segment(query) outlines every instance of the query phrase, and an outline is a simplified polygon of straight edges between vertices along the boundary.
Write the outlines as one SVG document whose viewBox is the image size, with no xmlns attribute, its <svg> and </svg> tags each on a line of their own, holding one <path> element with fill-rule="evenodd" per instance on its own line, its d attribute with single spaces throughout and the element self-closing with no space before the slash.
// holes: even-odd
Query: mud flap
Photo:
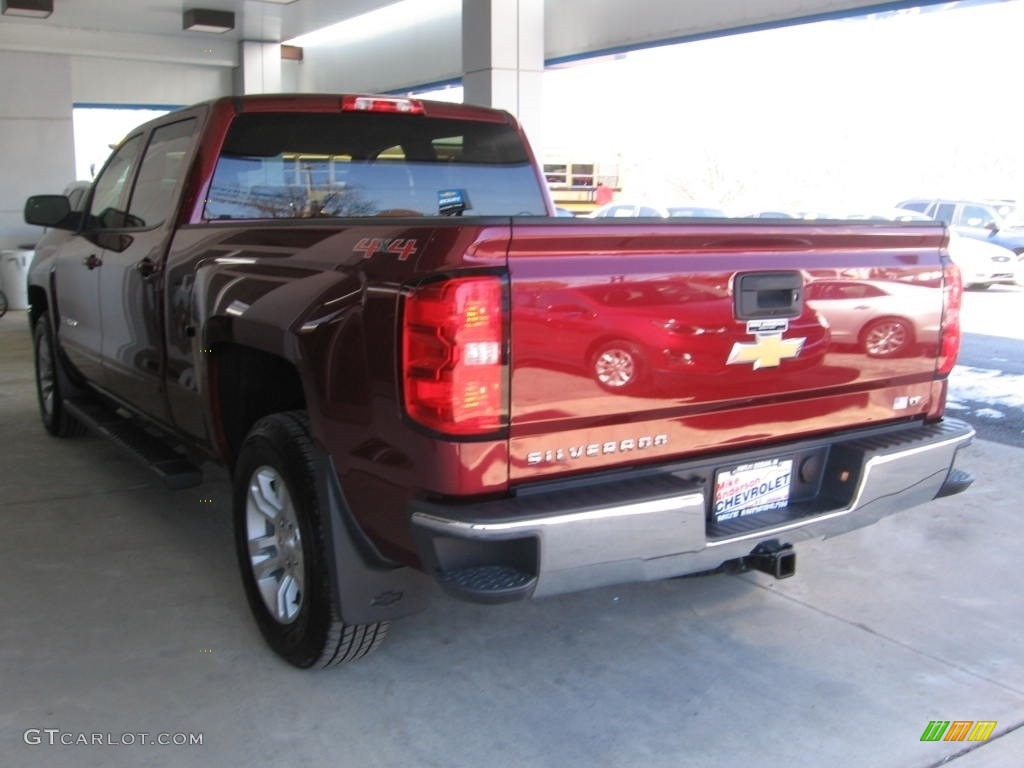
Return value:
<svg viewBox="0 0 1024 768">
<path fill-rule="evenodd" d="M 348 507 L 330 456 L 318 447 L 314 447 L 314 463 L 316 467 L 318 503 L 325 514 L 322 522 L 328 545 L 329 568 L 334 580 L 334 600 L 343 622 L 347 624 L 366 624 L 408 616 L 425 609 L 429 602 L 433 582 L 428 576 L 407 566 L 390 566 L 379 556 L 354 519 Z"/>
</svg>

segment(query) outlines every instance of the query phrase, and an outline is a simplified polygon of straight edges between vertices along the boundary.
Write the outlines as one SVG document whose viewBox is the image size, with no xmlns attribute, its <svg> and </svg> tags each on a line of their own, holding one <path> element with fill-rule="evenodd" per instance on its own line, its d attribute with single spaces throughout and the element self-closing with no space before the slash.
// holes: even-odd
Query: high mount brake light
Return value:
<svg viewBox="0 0 1024 768">
<path fill-rule="evenodd" d="M 341 104 L 342 111 L 354 111 L 387 113 L 410 114 L 422 115 L 424 111 L 422 102 L 414 99 L 367 96 L 343 96 Z"/>
<path fill-rule="evenodd" d="M 402 366 L 403 400 L 406 413 L 413 420 L 440 433 L 456 436 L 482 435 L 495 432 L 507 426 L 506 384 L 504 291 L 501 278 L 488 276 L 457 278 L 418 287 L 405 295 L 402 325 Z"/>
<path fill-rule="evenodd" d="M 961 334 L 960 313 L 963 290 L 962 278 L 959 268 L 950 261 L 945 264 L 943 272 L 943 311 L 942 328 L 937 372 L 941 375 L 948 375 L 956 364 L 961 342 Z"/>
</svg>

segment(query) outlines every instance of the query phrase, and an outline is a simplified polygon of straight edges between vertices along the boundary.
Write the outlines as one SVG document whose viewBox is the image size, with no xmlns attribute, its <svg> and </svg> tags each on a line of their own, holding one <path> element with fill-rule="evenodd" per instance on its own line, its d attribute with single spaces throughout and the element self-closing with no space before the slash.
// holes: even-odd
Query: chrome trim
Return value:
<svg viewBox="0 0 1024 768">
<path fill-rule="evenodd" d="M 667 512 L 692 506 L 698 506 L 703 509 L 705 496 L 701 493 L 692 493 L 679 496 L 667 498 L 556 516 L 501 523 L 475 523 L 452 520 L 419 512 L 413 515 L 414 520 L 434 529 L 447 532 L 458 531 L 476 538 L 475 534 L 485 535 L 490 532 L 506 533 L 510 532 L 531 531 L 539 527 L 577 524 L 593 521 L 623 518 Z"/>
<path fill-rule="evenodd" d="M 754 540 L 762 540 L 775 537 L 779 534 L 806 527 L 810 525 L 823 522 L 848 515 L 853 511 L 854 507 L 849 507 L 842 510 L 826 513 L 816 516 L 810 516 L 798 519 L 786 524 L 758 530 L 747 534 L 715 540 L 707 540 L 706 547 L 711 548 Z"/>
<path fill-rule="evenodd" d="M 412 512 L 412 526 L 433 535 L 483 542 L 534 536 L 539 540 L 538 584 L 532 596 L 538 597 L 620 583 L 668 578 L 718 568 L 723 562 L 747 556 L 756 543 L 783 536 L 790 542 L 825 538 L 868 526 L 891 514 L 935 499 L 954 465 L 957 451 L 975 436 L 970 425 L 953 423 L 954 435 L 936 440 L 921 437 L 901 448 L 897 441 L 893 446 L 864 447 L 867 457 L 862 465 L 858 487 L 852 490 L 852 501 L 847 507 L 716 540 L 707 540 L 704 492 L 692 490 L 635 501 L 593 505 L 588 509 L 498 521 L 468 520 L 474 508 L 461 509 L 462 520 L 446 516 L 447 508 L 427 505 Z M 529 497 L 519 497 L 520 510 L 530 510 Z"/>
</svg>

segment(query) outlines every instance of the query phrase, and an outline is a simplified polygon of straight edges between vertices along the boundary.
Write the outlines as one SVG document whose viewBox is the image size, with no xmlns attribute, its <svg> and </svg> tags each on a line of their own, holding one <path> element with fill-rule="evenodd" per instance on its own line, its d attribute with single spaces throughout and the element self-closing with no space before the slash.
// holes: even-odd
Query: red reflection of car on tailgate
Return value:
<svg viewBox="0 0 1024 768">
<path fill-rule="evenodd" d="M 647 281 L 618 281 L 574 287 L 557 285 L 518 295 L 516 307 L 517 334 L 524 348 L 532 350 L 532 363 L 548 367 L 581 369 L 606 391 L 635 395 L 651 394 L 654 383 L 673 374 L 720 376 L 735 344 L 753 341 L 743 322 L 735 320 L 732 297 L 724 285 L 700 284 L 691 279 L 667 278 Z M 830 335 L 813 310 L 805 308 L 801 316 L 788 322 L 787 337 L 804 339 L 798 360 L 785 360 L 786 367 L 803 365 L 823 355 Z M 536 358 L 536 350 L 545 350 L 543 359 Z"/>
</svg>

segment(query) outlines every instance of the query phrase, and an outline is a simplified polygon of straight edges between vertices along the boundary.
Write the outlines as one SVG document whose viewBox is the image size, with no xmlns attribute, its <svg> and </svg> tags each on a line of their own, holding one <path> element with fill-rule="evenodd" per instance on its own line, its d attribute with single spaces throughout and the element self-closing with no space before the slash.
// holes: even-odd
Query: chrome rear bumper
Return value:
<svg viewBox="0 0 1024 768">
<path fill-rule="evenodd" d="M 829 537 L 875 523 L 890 514 L 966 488 L 970 480 L 953 467 L 957 451 L 971 441 L 975 431 L 966 423 L 949 419 L 935 424 L 885 428 L 716 457 L 713 461 L 699 460 L 523 490 L 512 498 L 467 505 L 414 502 L 409 512 L 421 559 L 443 586 L 460 597 L 487 602 L 551 595 L 618 583 L 653 580 L 707 571 L 749 555 L 760 543 L 781 539 L 792 542 Z M 824 448 L 827 456 L 818 494 L 782 510 L 742 517 L 725 525 L 713 525 L 708 521 L 715 469 L 781 454 L 795 455 Z"/>
</svg>

